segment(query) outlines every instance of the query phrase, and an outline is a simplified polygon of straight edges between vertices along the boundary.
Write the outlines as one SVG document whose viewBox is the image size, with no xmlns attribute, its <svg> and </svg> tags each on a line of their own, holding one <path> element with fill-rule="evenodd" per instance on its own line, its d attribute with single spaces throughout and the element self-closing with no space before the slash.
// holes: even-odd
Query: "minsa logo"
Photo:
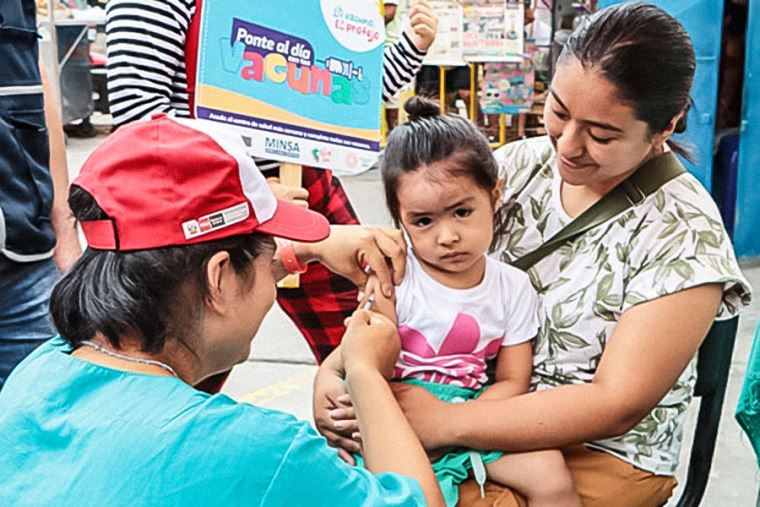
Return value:
<svg viewBox="0 0 760 507">
<path fill-rule="evenodd" d="M 299 142 L 274 138 L 266 137 L 265 140 L 265 152 L 268 153 L 293 158 L 300 158 L 300 147 Z"/>
</svg>

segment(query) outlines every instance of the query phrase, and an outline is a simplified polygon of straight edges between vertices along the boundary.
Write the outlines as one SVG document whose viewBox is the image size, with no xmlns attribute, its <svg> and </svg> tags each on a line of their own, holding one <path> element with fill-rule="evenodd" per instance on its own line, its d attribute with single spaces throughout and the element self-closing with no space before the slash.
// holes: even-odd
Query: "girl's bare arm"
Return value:
<svg viewBox="0 0 760 507">
<path fill-rule="evenodd" d="M 483 400 L 492 400 L 510 398 L 528 391 L 532 369 L 532 342 L 530 341 L 511 346 L 502 347 L 497 357 L 495 381 L 478 399 Z"/>
</svg>

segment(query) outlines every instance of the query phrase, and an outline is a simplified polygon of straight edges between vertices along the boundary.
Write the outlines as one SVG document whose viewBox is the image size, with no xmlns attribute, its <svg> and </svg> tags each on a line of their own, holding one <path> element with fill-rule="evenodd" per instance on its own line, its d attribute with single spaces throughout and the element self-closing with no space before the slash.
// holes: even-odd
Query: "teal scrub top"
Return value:
<svg viewBox="0 0 760 507">
<path fill-rule="evenodd" d="M 42 345 L 14 369 L 0 394 L 0 505 L 179 505 L 183 506 L 242 505 L 372 505 L 424 505 L 424 498 L 416 480 L 393 474 L 374 475 L 363 469 L 346 465 L 309 424 L 284 413 L 235 402 L 227 396 L 203 394 L 175 378 L 122 372 L 89 363 L 70 356 L 71 347 L 58 337 Z"/>
</svg>

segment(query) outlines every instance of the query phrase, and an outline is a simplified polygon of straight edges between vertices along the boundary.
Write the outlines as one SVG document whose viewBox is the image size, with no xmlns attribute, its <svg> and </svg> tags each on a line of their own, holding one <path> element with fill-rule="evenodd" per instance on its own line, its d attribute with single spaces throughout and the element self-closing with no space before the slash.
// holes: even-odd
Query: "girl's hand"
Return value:
<svg viewBox="0 0 760 507">
<path fill-rule="evenodd" d="M 391 388 L 403 412 L 423 446 L 429 453 L 454 444 L 448 436 L 447 428 L 451 425 L 451 419 L 447 415 L 447 410 L 451 405 L 440 400 L 424 388 L 401 382 L 392 382 Z"/>
<path fill-rule="evenodd" d="M 352 466 L 356 464 L 355 460 L 352 454 L 362 452 L 359 441 L 359 430 L 353 406 L 343 384 L 341 372 L 326 366 L 327 361 L 320 369 L 315 378 L 313 398 L 313 416 L 317 430 L 325 437 L 330 445 L 337 448 L 339 456 Z"/>
<path fill-rule="evenodd" d="M 438 18 L 434 11 L 430 6 L 426 0 L 420 0 L 412 3 L 409 15 L 409 24 L 406 30 L 407 34 L 416 47 L 421 51 L 427 51 L 433 43 L 436 36 L 438 24 Z"/>
<path fill-rule="evenodd" d="M 332 225 L 329 238 L 317 243 L 300 243 L 296 245 L 296 252 L 301 263 L 317 261 L 326 266 L 329 270 L 350 280 L 359 287 L 364 287 L 368 276 L 364 269 L 366 264 L 379 279 L 383 294 L 387 297 L 391 297 L 393 293 L 393 286 L 399 284 L 403 278 L 406 258 L 406 245 L 401 232 L 395 229 L 366 227 L 354 225 Z"/>
<path fill-rule="evenodd" d="M 387 379 L 391 378 L 397 358 L 400 352 L 400 339 L 397 332 L 396 326 L 391 320 L 379 313 L 361 310 L 357 310 L 348 322 L 346 332 L 343 337 L 340 349 L 344 367 L 348 378 L 353 372 L 377 371 Z"/>
</svg>

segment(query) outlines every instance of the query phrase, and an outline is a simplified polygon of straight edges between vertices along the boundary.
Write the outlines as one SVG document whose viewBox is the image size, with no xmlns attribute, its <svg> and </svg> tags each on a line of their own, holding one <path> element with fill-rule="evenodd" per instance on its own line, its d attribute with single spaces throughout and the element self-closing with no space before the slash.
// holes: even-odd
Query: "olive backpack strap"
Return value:
<svg viewBox="0 0 760 507">
<path fill-rule="evenodd" d="M 643 165 L 630 176 L 535 250 L 515 260 L 512 265 L 523 270 L 528 269 L 563 245 L 573 240 L 587 231 L 617 216 L 624 211 L 640 203 L 669 181 L 684 173 L 685 169 L 672 152 L 667 152 L 652 159 Z"/>
</svg>

